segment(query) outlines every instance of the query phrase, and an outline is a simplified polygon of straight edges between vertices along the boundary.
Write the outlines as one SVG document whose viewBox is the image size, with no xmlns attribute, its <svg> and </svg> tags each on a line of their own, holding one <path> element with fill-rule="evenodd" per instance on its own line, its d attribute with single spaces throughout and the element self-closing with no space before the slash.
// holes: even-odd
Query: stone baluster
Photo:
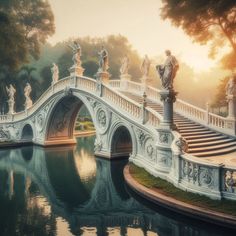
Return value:
<svg viewBox="0 0 236 236">
<path fill-rule="evenodd" d="M 209 124 L 209 109 L 210 107 L 208 101 L 206 104 L 206 109 L 205 118 L 206 124 Z"/>
<path fill-rule="evenodd" d="M 148 113 L 146 109 L 147 103 L 147 96 L 145 92 L 143 94 L 143 98 L 141 110 L 141 118 L 142 124 L 145 124 L 147 122 L 148 118 Z"/>
</svg>

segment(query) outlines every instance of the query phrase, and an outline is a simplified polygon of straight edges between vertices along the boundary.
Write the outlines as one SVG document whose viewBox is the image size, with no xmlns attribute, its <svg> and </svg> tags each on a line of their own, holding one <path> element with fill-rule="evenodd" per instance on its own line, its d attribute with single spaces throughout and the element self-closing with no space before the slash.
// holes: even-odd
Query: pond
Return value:
<svg viewBox="0 0 236 236">
<path fill-rule="evenodd" d="M 223 228 L 190 219 L 150 204 L 132 193 L 125 184 L 123 174 L 123 169 L 128 160 L 122 160 L 110 161 L 95 157 L 93 150 L 95 137 L 82 137 L 77 139 L 77 145 L 68 147 L 64 146 L 60 147 L 46 148 L 35 146 L 29 146 L 12 149 L 0 149 L 0 235 L 8 236 L 13 235 L 55 235 L 64 236 L 68 235 L 99 236 L 117 235 L 138 236 L 193 236 L 210 235 L 214 236 L 229 235 L 236 235 L 232 232 Z"/>
</svg>

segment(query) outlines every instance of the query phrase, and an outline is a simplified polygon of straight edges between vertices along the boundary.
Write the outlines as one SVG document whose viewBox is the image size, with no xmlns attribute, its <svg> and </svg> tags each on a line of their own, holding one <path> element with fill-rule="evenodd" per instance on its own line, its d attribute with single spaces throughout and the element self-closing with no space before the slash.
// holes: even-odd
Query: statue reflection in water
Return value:
<svg viewBox="0 0 236 236">
<path fill-rule="evenodd" d="M 207 229 L 203 227 L 184 220 L 179 220 L 179 216 L 175 217 L 173 213 L 169 213 L 160 209 L 150 210 L 150 206 L 142 204 L 129 194 L 126 190 L 122 171 L 128 160 L 116 161 L 112 162 L 94 157 L 93 151 L 94 141 L 94 137 L 87 138 L 79 138 L 77 147 L 60 147 L 44 149 L 40 147 L 27 147 L 9 150 L 9 151 L 0 151 L 0 231 L 5 235 L 57 235 L 59 231 L 62 235 L 97 235 L 101 236 L 108 235 L 158 235 L 162 236 L 173 235 L 213 235 L 217 236 L 224 235 L 220 229 Z"/>
</svg>

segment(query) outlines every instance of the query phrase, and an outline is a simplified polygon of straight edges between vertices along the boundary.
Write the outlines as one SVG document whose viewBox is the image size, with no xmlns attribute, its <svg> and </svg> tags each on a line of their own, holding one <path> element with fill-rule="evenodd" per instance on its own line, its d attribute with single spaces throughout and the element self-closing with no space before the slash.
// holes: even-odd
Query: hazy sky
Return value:
<svg viewBox="0 0 236 236">
<path fill-rule="evenodd" d="M 53 43 L 72 37 L 95 36 L 106 36 L 110 34 L 121 34 L 127 37 L 135 49 L 142 55 L 146 54 L 153 56 L 164 54 L 165 49 L 170 49 L 174 55 L 184 61 L 196 70 L 204 70 L 214 65 L 217 62 L 208 59 L 208 48 L 197 44 L 193 44 L 191 39 L 183 33 L 183 31 L 174 27 L 167 21 L 163 21 L 160 17 L 161 0 L 48 0 L 51 4 L 55 16 L 56 30 L 56 34 L 48 40 Z"/>
</svg>

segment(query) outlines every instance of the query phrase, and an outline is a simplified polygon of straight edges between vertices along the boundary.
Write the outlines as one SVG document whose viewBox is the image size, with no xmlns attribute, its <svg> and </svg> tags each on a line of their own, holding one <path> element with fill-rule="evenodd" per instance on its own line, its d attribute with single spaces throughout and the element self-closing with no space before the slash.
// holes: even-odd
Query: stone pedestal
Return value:
<svg viewBox="0 0 236 236">
<path fill-rule="evenodd" d="M 120 80 L 123 81 L 130 81 L 131 79 L 131 75 L 127 74 L 124 74 L 120 75 Z"/>
<path fill-rule="evenodd" d="M 73 66 L 69 68 L 70 76 L 83 76 L 84 68 L 80 66 L 73 65 Z"/>
<path fill-rule="evenodd" d="M 122 90 L 127 90 L 128 89 L 128 85 L 127 81 L 130 81 L 131 79 L 131 75 L 127 74 L 122 74 L 120 77 L 121 82 L 120 86 Z"/>
<path fill-rule="evenodd" d="M 177 91 L 176 93 L 173 89 L 171 90 L 163 90 L 160 92 L 161 100 L 162 102 L 163 100 L 163 122 L 162 120 L 161 125 L 164 129 L 164 127 L 167 129 L 176 129 L 176 127 L 173 121 L 173 104 L 176 100 Z"/>
<path fill-rule="evenodd" d="M 109 79 L 111 75 L 107 72 L 97 72 L 96 75 L 96 79 L 100 81 L 105 84 L 107 84 L 109 81 Z"/>
<path fill-rule="evenodd" d="M 147 77 L 143 77 L 139 80 L 141 80 L 142 88 L 142 92 L 148 93 L 147 92 L 147 88 L 151 81 L 151 79 Z"/>
<path fill-rule="evenodd" d="M 227 97 L 228 105 L 228 118 L 232 119 L 236 119 L 236 96 L 232 95 L 228 95 Z"/>
</svg>

